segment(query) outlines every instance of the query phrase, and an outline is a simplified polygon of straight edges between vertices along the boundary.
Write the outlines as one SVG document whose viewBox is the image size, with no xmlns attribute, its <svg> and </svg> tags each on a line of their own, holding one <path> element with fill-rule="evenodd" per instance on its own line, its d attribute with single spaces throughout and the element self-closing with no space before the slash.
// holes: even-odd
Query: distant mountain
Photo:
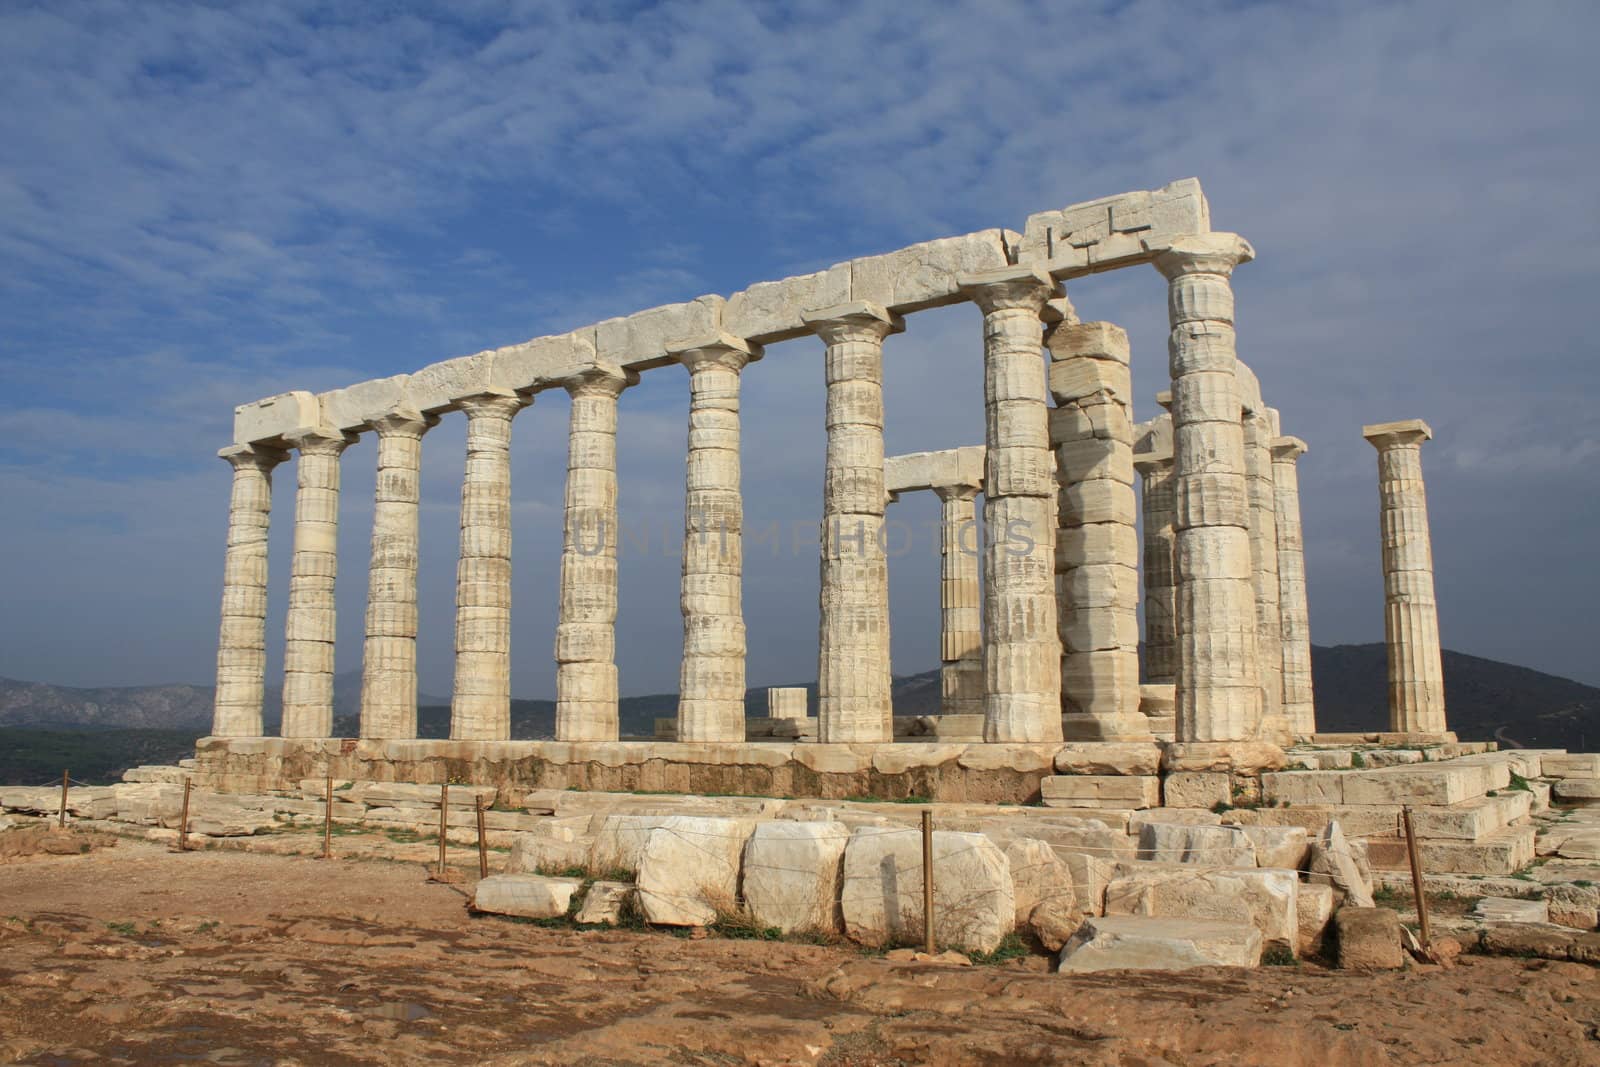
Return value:
<svg viewBox="0 0 1600 1067">
<path fill-rule="evenodd" d="M 1496 739 L 1529 747 L 1600 748 L 1600 689 L 1522 667 L 1445 650 L 1443 654 L 1448 714 L 1452 728 L 1464 739 Z M 113 688 L 72 688 L 0 678 L 0 727 L 72 729 L 164 729 L 206 733 L 211 721 L 212 689 L 185 685 Z M 1327 731 L 1369 731 L 1387 728 L 1386 662 L 1383 644 L 1313 647 L 1313 668 L 1320 728 Z M 619 710 L 624 736 L 652 737 L 655 719 L 676 714 L 676 694 L 654 694 L 622 698 Z M 893 692 L 897 715 L 936 714 L 940 699 L 939 671 L 896 677 Z M 554 701 L 521 699 L 512 701 L 512 736 L 527 739 L 554 735 Z M 336 735 L 355 736 L 361 672 L 355 670 L 335 677 Z M 424 737 L 448 737 L 448 698 L 424 694 L 419 700 L 419 734 Z M 765 686 L 746 693 L 747 715 L 766 714 Z M 277 730 L 279 692 L 275 686 L 267 694 L 267 730 Z M 806 685 L 814 715 L 816 685 Z"/>
</svg>

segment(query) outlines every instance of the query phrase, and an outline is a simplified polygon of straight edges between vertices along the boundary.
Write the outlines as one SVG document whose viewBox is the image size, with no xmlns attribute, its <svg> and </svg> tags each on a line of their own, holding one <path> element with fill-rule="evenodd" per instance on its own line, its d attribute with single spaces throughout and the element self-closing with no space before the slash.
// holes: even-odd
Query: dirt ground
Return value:
<svg viewBox="0 0 1600 1067">
<path fill-rule="evenodd" d="M 1447 971 L 1427 966 L 1374 977 L 1309 965 L 1177 974 L 1056 975 L 1042 956 L 979 968 L 902 963 L 840 947 L 675 936 L 666 932 L 557 929 L 467 914 L 468 886 L 431 885 L 415 863 L 313 859 L 221 851 L 175 854 L 150 843 L 127 841 L 85 854 L 37 854 L 0 863 L 0 1061 L 44 1064 L 101 1063 L 331 1064 L 382 1063 L 604 1064 L 1191 1064 L 1354 1065 L 1391 1064 L 1600 1064 L 1600 970 L 1577 964 L 1476 956 Z"/>
</svg>

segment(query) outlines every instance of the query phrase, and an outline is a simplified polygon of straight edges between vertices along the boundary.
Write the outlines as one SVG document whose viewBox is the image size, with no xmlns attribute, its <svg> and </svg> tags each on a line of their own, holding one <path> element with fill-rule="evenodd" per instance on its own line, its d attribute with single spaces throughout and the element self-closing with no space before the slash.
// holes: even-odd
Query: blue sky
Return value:
<svg viewBox="0 0 1600 1067">
<path fill-rule="evenodd" d="M 1301 467 L 1314 641 L 1332 643 L 1382 639 L 1375 463 L 1362 423 L 1422 416 L 1438 434 L 1425 451 L 1445 645 L 1600 684 L 1590 606 L 1600 600 L 1594 529 L 1600 514 L 1600 392 L 1589 294 L 1600 220 L 1595 201 L 1598 8 L 1592 4 L 900 3 L 515 4 L 72 3 L 0 8 L 0 609 L 0 675 L 82 685 L 211 680 L 229 472 L 212 454 L 229 440 L 233 405 L 293 388 L 319 390 L 939 236 L 1023 223 L 1028 213 L 1193 175 L 1205 183 L 1216 227 L 1249 237 L 1260 258 L 1237 273 L 1240 348 L 1290 432 L 1312 445 Z M 667 367 L 623 395 L 619 458 L 624 519 L 652 539 L 623 558 L 619 658 L 625 693 L 674 689 L 680 644 L 676 560 L 661 550 L 681 520 L 687 376 Z M 746 525 L 814 523 L 820 507 L 823 383 L 819 341 L 777 344 L 745 376 Z M 515 429 L 515 692 L 550 695 L 567 400 L 544 393 Z M 975 308 L 917 314 L 886 349 L 888 448 L 898 453 L 981 441 L 981 333 Z M 816 559 L 762 548 L 745 567 L 752 685 L 815 677 Z M 424 688 L 448 692 L 462 419 L 453 417 L 425 439 L 421 645 Z M 1080 314 L 1130 330 L 1141 419 L 1166 376 L 1164 283 L 1145 267 L 1082 281 L 1069 290 Z M 937 505 L 913 497 L 895 507 L 919 538 L 892 570 L 895 670 L 926 670 L 937 662 L 937 554 L 925 527 Z M 375 446 L 368 438 L 345 453 L 338 669 L 358 668 Z M 293 509 L 293 472 L 282 468 L 275 492 L 271 672 L 277 672 Z"/>
</svg>

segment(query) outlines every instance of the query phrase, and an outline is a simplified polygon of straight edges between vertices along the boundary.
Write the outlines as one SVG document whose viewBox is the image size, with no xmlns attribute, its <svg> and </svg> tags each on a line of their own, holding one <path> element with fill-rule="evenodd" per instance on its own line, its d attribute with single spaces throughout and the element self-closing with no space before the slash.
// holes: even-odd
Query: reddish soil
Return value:
<svg viewBox="0 0 1600 1067">
<path fill-rule="evenodd" d="M 467 915 L 468 886 L 431 885 L 413 863 L 309 859 L 224 851 L 173 854 L 156 845 L 126 840 L 113 849 L 0 863 L 0 1061 L 30 1063 L 352 1064 L 356 1063 L 631 1064 L 1272 1064 L 1276 1067 L 1393 1064 L 1600 1064 L 1600 971 L 1580 964 L 1478 957 L 1447 970 L 1424 966 L 1376 976 L 1344 973 L 1310 965 L 1181 973 L 1056 976 L 1041 956 L 985 968 L 901 963 L 839 947 L 675 936 L 665 932 L 577 931 Z"/>
</svg>

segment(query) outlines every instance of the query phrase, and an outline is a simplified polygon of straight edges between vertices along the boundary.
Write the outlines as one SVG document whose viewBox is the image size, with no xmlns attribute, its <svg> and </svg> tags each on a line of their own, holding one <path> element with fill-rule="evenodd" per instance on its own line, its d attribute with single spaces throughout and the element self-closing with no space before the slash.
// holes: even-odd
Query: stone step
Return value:
<svg viewBox="0 0 1600 1067">
<path fill-rule="evenodd" d="M 1554 778 L 1600 778 L 1600 753 L 1564 753 L 1557 755 L 1547 755 L 1542 758 L 1541 763 L 1542 776 Z"/>
<path fill-rule="evenodd" d="M 1451 762 L 1359 770 L 1284 771 L 1262 775 L 1265 800 L 1270 804 L 1357 805 L 1453 805 L 1510 784 L 1510 767 L 1504 760 L 1471 762 L 1456 760 Z"/>
<path fill-rule="evenodd" d="M 1559 779 L 1553 785 L 1553 795 L 1556 800 L 1565 804 L 1588 806 L 1600 804 L 1600 778 L 1567 777 Z"/>
<path fill-rule="evenodd" d="M 1160 779 L 1153 775 L 1055 775 L 1043 777 L 1040 782 L 1041 796 L 1044 806 L 1053 808 L 1116 809 L 1138 809 L 1158 807 L 1160 803 Z"/>
<path fill-rule="evenodd" d="M 1419 860 L 1425 874 L 1445 873 L 1498 876 L 1509 875 L 1525 867 L 1535 858 L 1535 827 L 1529 825 L 1507 827 L 1477 841 L 1439 839 L 1418 841 Z M 1376 870 L 1403 871 L 1410 867 L 1404 840 L 1397 836 L 1392 838 L 1370 837 L 1366 841 L 1369 865 Z"/>
</svg>

